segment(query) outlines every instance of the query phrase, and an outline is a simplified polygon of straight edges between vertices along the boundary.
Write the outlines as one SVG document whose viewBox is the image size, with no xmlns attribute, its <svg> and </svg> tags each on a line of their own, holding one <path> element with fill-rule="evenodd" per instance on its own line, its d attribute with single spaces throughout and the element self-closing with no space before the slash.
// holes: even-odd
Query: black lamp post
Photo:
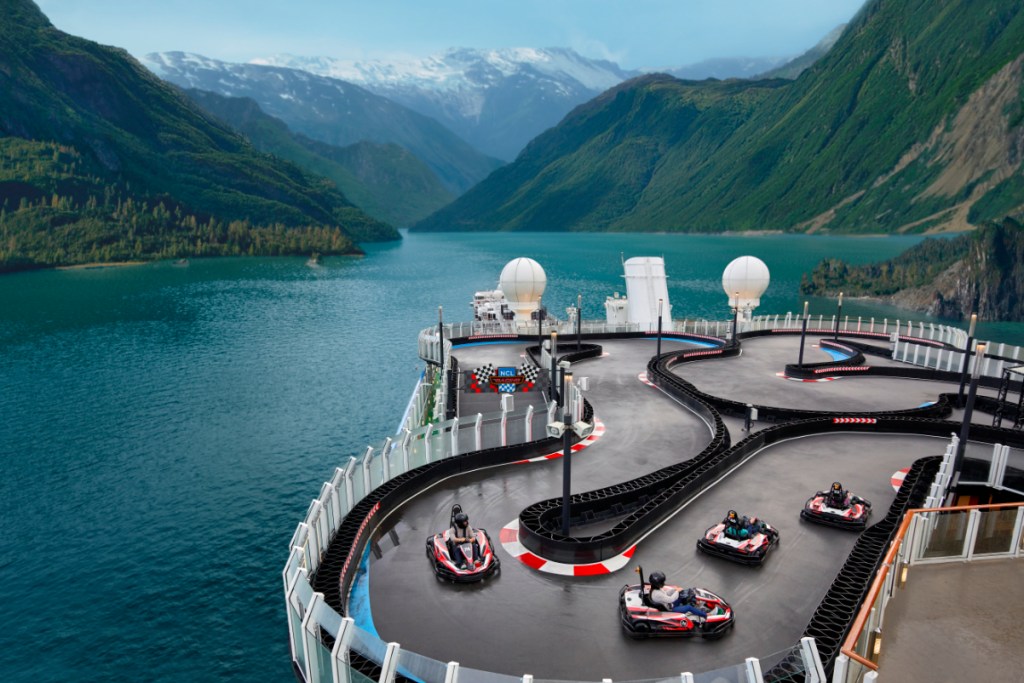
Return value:
<svg viewBox="0 0 1024 683">
<path fill-rule="evenodd" d="M 661 353 L 662 320 L 663 299 L 659 298 L 658 303 L 658 319 L 657 342 L 657 356 L 660 357 Z"/>
<path fill-rule="evenodd" d="M 971 351 L 977 320 L 977 315 L 972 312 L 964 355 L 962 363 L 960 383 L 958 393 L 958 407 L 963 407 L 964 403 L 964 390 L 967 378 L 972 351 Z"/>
<path fill-rule="evenodd" d="M 838 299 L 836 319 L 834 329 L 834 339 L 838 341 L 838 334 L 839 322 L 841 314 L 843 294 L 844 293 L 840 292 Z"/>
<path fill-rule="evenodd" d="M 439 365 L 443 371 L 444 366 L 444 349 L 443 344 L 444 340 L 443 335 L 443 306 L 438 306 L 438 327 L 439 347 L 440 361 Z"/>
<path fill-rule="evenodd" d="M 803 361 L 805 341 L 807 326 L 809 311 L 809 302 L 805 301 L 802 322 L 802 330 L 798 362 L 798 366 L 802 368 L 803 366 Z"/>
<path fill-rule="evenodd" d="M 734 314 L 732 330 L 732 339 L 735 344 L 738 326 L 739 304 L 739 294 L 737 291 L 734 296 L 735 305 L 733 311 Z"/>
<path fill-rule="evenodd" d="M 976 397 L 981 368 L 981 362 L 985 353 L 985 344 L 979 344 L 976 353 L 976 361 L 972 372 L 964 415 L 962 421 L 959 440 L 953 464 L 953 479 L 951 491 L 950 503 L 954 500 L 960 477 L 967 442 L 969 437 L 972 415 Z"/>
<path fill-rule="evenodd" d="M 545 308 L 538 308 L 537 312 L 538 328 L 538 360 L 540 357 L 540 352 L 542 351 L 543 341 L 543 337 L 542 328 L 543 320 L 545 316 Z"/>
<path fill-rule="evenodd" d="M 552 330 L 550 337 L 551 371 L 551 386 L 553 399 L 561 406 L 561 396 L 558 390 L 557 357 L 557 332 Z"/>
<path fill-rule="evenodd" d="M 582 295 L 578 294 L 577 298 L 576 315 L 577 339 L 577 352 L 579 352 L 581 348 L 581 322 L 582 314 L 581 307 Z"/>
<path fill-rule="evenodd" d="M 572 375 L 566 372 L 569 366 L 569 362 L 564 362 L 560 364 L 563 392 L 562 391 L 563 423 L 565 427 L 563 435 L 563 489 L 562 512 L 562 532 L 563 536 L 569 536 L 570 530 L 571 465 L 571 451 L 572 417 L 568 397 L 571 391 Z M 569 391 L 565 391 L 568 387 Z"/>
</svg>

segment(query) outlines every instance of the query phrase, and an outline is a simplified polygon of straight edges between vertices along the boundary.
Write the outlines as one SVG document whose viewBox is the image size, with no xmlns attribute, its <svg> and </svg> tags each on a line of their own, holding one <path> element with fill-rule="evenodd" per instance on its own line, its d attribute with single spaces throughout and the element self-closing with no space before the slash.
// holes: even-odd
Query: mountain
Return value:
<svg viewBox="0 0 1024 683">
<path fill-rule="evenodd" d="M 659 69 L 658 72 L 667 74 L 683 80 L 704 80 L 710 78 L 721 80 L 732 78 L 752 78 L 788 63 L 791 58 L 783 56 L 778 57 L 730 58 L 719 58 L 706 60 L 685 66 Z"/>
<path fill-rule="evenodd" d="M 561 230 L 706 231 L 780 230 L 861 233 L 963 229 L 1024 210 L 1024 106 L 1021 95 L 1024 54 L 1024 5 L 1003 0 L 869 0 L 828 53 L 796 79 L 692 83 L 659 75 L 630 80 L 572 111 L 559 125 L 536 138 L 519 157 L 451 204 L 412 228 L 420 230 Z"/>
<path fill-rule="evenodd" d="M 290 131 L 285 123 L 264 113 L 256 102 L 248 98 L 232 98 L 190 88 L 184 93 L 205 111 L 224 122 L 243 135 L 261 152 L 270 153 L 292 162 L 310 172 L 331 179 L 348 199 L 371 216 L 393 225 L 406 226 L 426 216 L 450 202 L 455 197 L 443 187 L 435 174 L 409 151 L 397 145 L 362 142 L 342 148 L 316 141 Z"/>
<path fill-rule="evenodd" d="M 804 275 L 801 285 L 802 293 L 833 297 L 840 290 L 849 296 L 866 296 L 880 298 L 898 306 L 950 319 L 965 319 L 974 311 L 984 320 L 1024 320 L 1024 229 L 1017 221 L 1007 218 L 1000 222 L 986 222 L 974 231 L 952 238 L 929 238 L 895 258 L 885 262 L 855 266 L 848 265 L 839 258 L 821 261 L 810 275 Z"/>
<path fill-rule="evenodd" d="M 754 76 L 761 78 L 780 78 L 795 79 L 805 70 L 822 57 L 833 47 L 846 28 L 847 24 L 841 24 L 827 34 L 814 46 L 794 59 L 764 71 L 755 73 Z"/>
<path fill-rule="evenodd" d="M 0 156 L 0 270 L 105 260 L 141 259 L 175 255 L 298 253 L 315 249 L 324 253 L 359 253 L 353 240 L 397 239 L 398 232 L 360 212 L 326 181 L 254 150 L 244 139 L 200 111 L 175 90 L 150 74 L 122 50 L 103 46 L 57 31 L 31 0 L 0 0 Z"/>
<path fill-rule="evenodd" d="M 285 122 L 292 131 L 331 145 L 342 147 L 364 141 L 383 144 L 393 143 L 406 148 L 430 167 L 449 191 L 459 195 L 501 165 L 500 161 L 484 155 L 435 120 L 353 84 L 294 69 L 252 64 L 234 64 L 180 52 L 148 54 L 142 62 L 157 75 L 181 87 L 199 89 L 231 97 L 249 97 L 258 103 L 263 111 Z"/>
<path fill-rule="evenodd" d="M 571 49 L 557 48 L 539 49 L 527 48 L 484 50 L 460 48 L 426 58 L 403 61 L 349 61 L 325 57 L 302 57 L 282 54 L 252 61 L 258 64 L 296 69 L 357 84 L 372 92 L 437 120 L 485 153 L 504 160 L 512 160 L 529 141 L 545 130 L 555 125 L 573 108 L 638 73 L 625 71 L 609 61 L 586 59 Z"/>
</svg>

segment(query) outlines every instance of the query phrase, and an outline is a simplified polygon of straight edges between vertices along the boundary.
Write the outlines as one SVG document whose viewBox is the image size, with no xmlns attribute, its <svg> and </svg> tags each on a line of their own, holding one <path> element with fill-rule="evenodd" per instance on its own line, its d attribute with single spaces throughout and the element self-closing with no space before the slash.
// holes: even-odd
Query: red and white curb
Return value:
<svg viewBox="0 0 1024 683">
<path fill-rule="evenodd" d="M 593 433 L 570 447 L 573 454 L 574 454 L 586 448 L 603 436 L 606 430 L 605 425 L 601 420 L 595 418 L 595 424 Z M 512 464 L 523 464 L 556 459 L 563 456 L 563 449 L 544 455 L 513 462 Z"/>
<path fill-rule="evenodd" d="M 638 379 L 643 383 L 649 386 L 654 387 L 657 385 L 650 381 L 647 375 L 646 371 L 638 374 Z"/>
<path fill-rule="evenodd" d="M 530 552 L 518 542 L 519 526 L 519 519 L 514 519 L 502 528 L 499 536 L 502 547 L 513 557 L 532 569 L 542 572 L 566 576 L 590 576 L 610 574 L 621 569 L 627 565 L 635 552 L 636 544 L 620 555 L 601 562 L 585 564 L 567 564 L 547 560 Z"/>
<path fill-rule="evenodd" d="M 891 484 L 895 491 L 899 491 L 906 476 L 909 472 L 910 468 L 904 468 L 894 473 L 891 478 Z"/>
<path fill-rule="evenodd" d="M 838 417 L 832 419 L 832 424 L 877 424 L 877 418 L 857 417 Z"/>
<path fill-rule="evenodd" d="M 803 382 L 826 382 L 833 381 L 840 378 L 836 377 L 830 377 L 814 379 L 804 379 L 796 378 L 788 376 L 783 372 L 777 372 L 775 376 L 792 381 Z"/>
</svg>

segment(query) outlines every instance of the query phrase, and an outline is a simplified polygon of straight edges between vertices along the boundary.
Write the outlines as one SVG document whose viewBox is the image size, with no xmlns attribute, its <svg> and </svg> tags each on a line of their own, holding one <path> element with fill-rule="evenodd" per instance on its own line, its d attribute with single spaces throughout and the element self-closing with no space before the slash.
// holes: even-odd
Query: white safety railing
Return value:
<svg viewBox="0 0 1024 683">
<path fill-rule="evenodd" d="M 1015 559 L 1024 557 L 1024 502 L 955 508 L 929 508 L 909 511 L 879 571 L 834 668 L 832 683 L 861 683 L 877 680 L 883 635 L 886 631 L 885 614 L 887 606 L 912 575 L 911 568 L 917 565 L 954 562 L 969 562 L 981 559 Z"/>
<path fill-rule="evenodd" d="M 845 315 L 837 321 L 835 315 L 809 315 L 808 330 L 815 334 L 856 332 L 873 336 L 892 345 L 892 359 L 932 369 L 957 372 L 962 370 L 968 338 L 966 330 L 953 326 L 932 322 Z M 549 319 L 539 329 L 535 323 L 524 321 L 494 321 L 445 324 L 445 345 L 451 337 L 492 339 L 519 335 L 543 337 L 557 331 L 564 343 L 570 344 L 577 329 L 572 322 Z M 1024 364 L 1024 348 L 1003 343 L 996 344 L 972 339 L 972 357 L 967 372 L 971 372 L 976 359 L 973 353 L 979 343 L 987 343 L 987 352 L 981 370 L 982 375 L 1000 378 L 1005 368 Z M 726 339 L 732 336 L 733 320 L 684 319 L 664 321 L 662 334 L 686 334 Z M 772 329 L 801 330 L 803 322 L 799 314 L 788 312 L 784 314 L 759 315 L 738 322 L 739 333 Z M 601 321 L 583 321 L 579 327 L 583 334 L 637 333 L 658 334 L 656 325 L 641 326 L 637 324 L 611 325 Z M 435 363 L 438 353 L 436 326 L 420 332 L 420 356 Z M 952 348 L 940 347 L 935 344 L 947 345 Z"/>
</svg>

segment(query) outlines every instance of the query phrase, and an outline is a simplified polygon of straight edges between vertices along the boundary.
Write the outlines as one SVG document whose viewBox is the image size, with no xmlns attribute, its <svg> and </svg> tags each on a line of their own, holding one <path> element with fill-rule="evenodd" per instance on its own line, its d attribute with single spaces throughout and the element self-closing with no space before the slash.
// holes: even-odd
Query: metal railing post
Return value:
<svg viewBox="0 0 1024 683">
<path fill-rule="evenodd" d="M 395 679 L 395 674 L 397 670 L 400 647 L 398 643 L 389 642 L 381 666 L 381 671 L 379 679 L 379 683 L 393 683 Z"/>
<path fill-rule="evenodd" d="M 356 627 L 353 619 L 349 617 L 343 617 L 332 650 L 332 671 L 333 683 L 351 683 L 351 673 L 349 665 L 350 646 L 355 634 Z"/>
<path fill-rule="evenodd" d="M 747 683 L 763 683 L 764 680 L 760 665 L 758 658 L 748 657 L 745 661 L 744 665 Z"/>
<path fill-rule="evenodd" d="M 826 675 L 821 661 L 819 652 L 813 637 L 803 637 L 800 641 L 800 646 L 801 658 L 804 664 L 805 678 L 806 683 L 825 683 Z"/>
</svg>

